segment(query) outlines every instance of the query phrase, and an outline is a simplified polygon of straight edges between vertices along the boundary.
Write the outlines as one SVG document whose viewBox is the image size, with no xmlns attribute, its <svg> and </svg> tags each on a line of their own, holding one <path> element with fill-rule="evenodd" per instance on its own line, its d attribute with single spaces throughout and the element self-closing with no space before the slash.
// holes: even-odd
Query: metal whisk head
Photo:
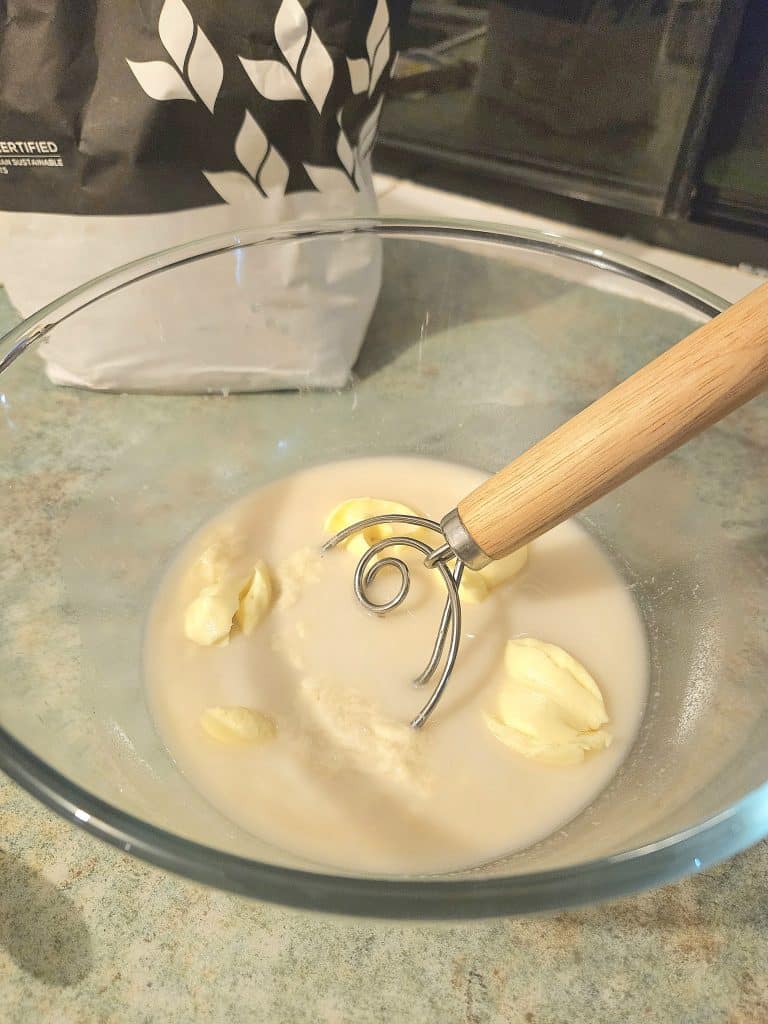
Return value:
<svg viewBox="0 0 768 1024">
<path fill-rule="evenodd" d="M 354 576 L 354 590 L 358 601 L 367 611 L 383 616 L 400 606 L 408 595 L 411 579 L 409 566 L 402 558 L 395 555 L 380 557 L 388 548 L 407 547 L 415 549 L 424 556 L 424 566 L 438 570 L 446 587 L 447 595 L 432 653 L 425 668 L 413 681 L 414 686 L 422 686 L 439 674 L 430 697 L 410 724 L 414 728 L 422 727 L 441 698 L 454 667 L 458 653 L 461 631 L 461 610 L 459 596 L 459 587 L 465 566 L 445 539 L 441 525 L 435 521 L 414 515 L 385 514 L 368 518 L 352 525 L 334 535 L 323 546 L 322 551 L 331 550 L 355 534 L 375 525 L 399 523 L 420 527 L 438 534 L 441 543 L 434 547 L 415 537 L 404 535 L 385 538 L 373 544 L 358 561 Z M 384 568 L 391 568 L 400 574 L 400 587 L 392 598 L 385 602 L 377 602 L 370 597 L 370 586 Z M 454 567 L 449 567 L 448 562 L 455 559 Z"/>
</svg>

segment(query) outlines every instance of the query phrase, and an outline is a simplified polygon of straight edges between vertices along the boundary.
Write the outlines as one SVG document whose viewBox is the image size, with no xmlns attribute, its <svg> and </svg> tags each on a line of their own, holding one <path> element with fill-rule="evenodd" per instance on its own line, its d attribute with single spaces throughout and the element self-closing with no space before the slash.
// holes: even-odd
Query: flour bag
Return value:
<svg viewBox="0 0 768 1024">
<path fill-rule="evenodd" d="M 370 159 L 385 91 L 409 5 L 396 0 L 9 0 L 0 33 L 0 280 L 18 310 L 26 316 L 64 292 L 124 262 L 203 236 L 297 220 L 365 216 L 375 212 Z M 162 273 L 60 326 L 41 351 L 49 377 L 56 383 L 112 390 L 202 391 L 341 386 L 356 360 L 379 289 L 381 251 L 375 239 L 358 236 L 339 241 L 328 239 L 261 252 L 245 248 L 186 266 L 182 283 Z"/>
</svg>

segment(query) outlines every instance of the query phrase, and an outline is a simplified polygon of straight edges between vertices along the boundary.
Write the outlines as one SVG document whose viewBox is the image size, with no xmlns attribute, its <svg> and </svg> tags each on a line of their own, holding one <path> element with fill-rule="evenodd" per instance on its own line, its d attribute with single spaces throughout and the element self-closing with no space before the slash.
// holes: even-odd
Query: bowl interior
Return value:
<svg viewBox="0 0 768 1024">
<path fill-rule="evenodd" d="M 211 861 L 222 851 L 269 864 L 310 867 L 232 826 L 197 795 L 177 772 L 151 725 L 143 692 L 140 649 L 146 612 L 162 573 L 182 541 L 224 506 L 269 480 L 314 463 L 367 454 L 414 454 L 462 462 L 491 472 L 706 319 L 696 304 L 665 289 L 559 253 L 490 234 L 408 227 L 378 233 L 374 225 L 366 242 L 380 246 L 383 276 L 379 297 L 351 383 L 338 389 L 227 395 L 106 394 L 53 387 L 33 346 L 0 374 L 0 624 L 0 725 L 59 775 L 62 801 L 71 783 L 137 819 L 136 839 L 151 845 L 165 842 L 150 826 L 209 848 Z M 728 809 L 768 778 L 766 651 L 766 402 L 759 399 L 589 509 L 582 520 L 607 547 L 632 589 L 647 626 L 652 669 L 648 707 L 637 744 L 620 772 L 594 804 L 554 836 L 533 848 L 451 879 L 515 877 L 633 851 L 697 826 Z M 175 263 L 81 309 L 49 333 L 66 345 L 108 330 L 110 351 L 136 347 L 135 310 L 152 308 L 161 347 L 168 330 L 186 330 L 184 295 L 201 295 L 212 273 L 219 283 L 214 312 L 218 330 L 248 330 L 247 304 L 262 316 L 271 299 L 262 282 L 264 264 L 289 250 L 334 246 L 341 256 L 354 239 L 339 233 L 277 239 Z M 2 739 L 6 766 L 15 751 Z"/>
</svg>

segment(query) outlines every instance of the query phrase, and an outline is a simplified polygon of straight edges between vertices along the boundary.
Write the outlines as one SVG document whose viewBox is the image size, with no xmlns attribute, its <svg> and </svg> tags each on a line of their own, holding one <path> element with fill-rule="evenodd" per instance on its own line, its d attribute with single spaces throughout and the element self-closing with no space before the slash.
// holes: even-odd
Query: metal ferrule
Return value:
<svg viewBox="0 0 768 1024">
<path fill-rule="evenodd" d="M 480 547 L 471 536 L 461 519 L 458 509 L 453 509 L 442 519 L 440 525 L 447 542 L 460 560 L 473 570 L 478 570 L 489 564 L 492 560 Z"/>
</svg>

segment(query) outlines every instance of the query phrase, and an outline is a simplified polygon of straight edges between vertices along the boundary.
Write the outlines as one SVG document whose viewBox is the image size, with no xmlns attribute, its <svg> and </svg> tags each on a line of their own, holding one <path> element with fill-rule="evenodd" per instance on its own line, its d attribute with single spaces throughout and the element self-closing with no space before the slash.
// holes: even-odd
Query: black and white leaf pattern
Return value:
<svg viewBox="0 0 768 1024">
<path fill-rule="evenodd" d="M 306 95 L 319 113 L 321 113 L 333 81 L 334 69 L 332 58 L 314 29 L 309 26 L 304 10 L 298 0 L 282 0 L 274 25 L 275 38 L 288 67 L 275 60 L 256 60 L 240 57 L 241 64 L 260 95 L 269 100 L 304 100 Z"/>
<path fill-rule="evenodd" d="M 249 175 L 236 171 L 203 171 L 204 176 L 216 193 L 228 204 L 247 208 L 253 205 L 255 197 L 273 198 L 278 199 L 284 195 L 289 173 L 288 165 L 276 149 L 272 146 L 259 174 L 258 189 Z M 342 174 L 348 190 L 349 182 L 342 172 L 336 172 Z"/>
<path fill-rule="evenodd" d="M 354 94 L 360 94 L 368 90 L 370 79 L 370 68 L 367 60 L 364 58 L 355 59 L 351 58 L 347 58 L 347 62 L 352 90 Z"/>
<path fill-rule="evenodd" d="M 270 102 L 291 101 L 304 103 L 321 115 L 332 89 L 335 71 L 333 58 L 310 22 L 300 0 L 280 0 L 273 27 L 278 59 L 237 58 L 260 97 Z M 225 74 L 222 60 L 201 26 L 196 24 L 184 0 L 163 0 L 157 31 L 171 61 L 127 62 L 142 89 L 154 100 L 200 100 L 213 116 Z M 234 154 L 245 173 L 234 171 L 203 172 L 209 183 L 226 202 L 241 201 L 246 194 L 276 197 L 286 193 L 291 167 L 251 112 L 246 110 L 234 143 Z M 369 156 L 376 136 L 383 99 L 381 95 L 358 129 L 359 105 L 349 109 L 355 128 L 345 127 L 342 107 L 335 116 L 338 127 L 334 151 L 326 156 L 332 166 L 306 162 L 301 163 L 316 190 L 323 192 L 349 192 L 370 178 Z M 391 59 L 391 26 L 387 0 L 378 0 L 365 39 L 365 56 L 346 58 L 352 94 L 372 97 Z M 357 139 L 357 146 L 351 145 L 350 136 Z"/>
<path fill-rule="evenodd" d="M 179 73 L 171 64 L 161 61 L 135 62 L 127 59 L 128 64 L 142 89 L 150 98 L 160 101 L 179 99 L 194 101 L 194 97 Z"/>
<path fill-rule="evenodd" d="M 369 61 L 372 65 L 375 52 L 389 26 L 389 14 L 386 0 L 377 0 L 376 8 L 366 37 L 366 45 Z"/>
<path fill-rule="evenodd" d="M 192 50 L 189 59 L 187 72 L 191 85 L 208 109 L 212 114 L 223 80 L 223 64 L 218 54 L 202 29 L 198 26 Z"/>
<path fill-rule="evenodd" d="M 269 60 L 254 60 L 238 57 L 250 80 L 259 93 L 266 99 L 274 101 L 287 100 L 304 100 L 304 96 L 291 71 L 284 65 L 277 61 Z"/>
<path fill-rule="evenodd" d="M 263 131 L 251 114 L 246 110 L 242 124 L 235 141 L 235 155 L 252 179 L 255 179 L 259 170 L 269 150 L 269 143 Z"/>
<path fill-rule="evenodd" d="M 367 56 L 363 58 L 347 58 L 350 81 L 354 95 L 366 92 L 372 95 L 386 67 L 391 55 L 389 11 L 386 0 L 377 0 L 376 8 L 366 36 L 366 46 Z"/>
<path fill-rule="evenodd" d="M 194 34 L 194 21 L 188 9 L 182 0 L 165 0 L 159 18 L 158 29 L 160 38 L 166 50 L 178 68 L 182 71 Z"/>
<path fill-rule="evenodd" d="M 355 155 L 342 124 L 341 116 L 343 111 L 339 110 L 337 117 L 337 122 L 339 126 L 339 134 L 337 142 L 337 154 L 340 161 L 350 176 L 354 176 L 355 162 Z"/>
<path fill-rule="evenodd" d="M 333 192 L 349 192 L 356 189 L 349 176 L 339 168 L 320 166 L 304 163 L 304 168 L 312 183 L 317 191 L 326 193 Z"/>
<path fill-rule="evenodd" d="M 284 195 L 289 175 L 289 167 L 278 151 L 272 146 L 259 174 L 258 183 L 268 197 Z"/>
<path fill-rule="evenodd" d="M 248 110 L 246 112 L 235 142 L 235 153 L 238 160 L 262 192 L 267 196 L 284 195 L 289 175 L 289 167 L 278 151 L 271 145 L 261 127 Z"/>
<path fill-rule="evenodd" d="M 308 33 L 308 25 L 305 12 L 298 0 L 282 0 L 275 22 L 274 29 L 275 38 L 282 53 L 290 67 L 297 73 L 299 61 Z"/>
<path fill-rule="evenodd" d="M 333 62 L 328 52 L 315 31 L 311 28 L 306 49 L 301 62 L 301 81 L 309 97 L 319 113 L 321 112 L 333 80 L 334 69 Z"/>
<path fill-rule="evenodd" d="M 387 28 L 376 50 L 372 63 L 369 87 L 369 95 L 372 94 L 389 60 L 390 55 L 389 30 Z"/>
<path fill-rule="evenodd" d="M 383 97 L 380 97 L 371 113 L 366 119 L 361 127 L 358 139 L 358 151 L 360 159 L 367 157 L 372 149 L 375 140 L 378 123 L 383 103 Z"/>
<path fill-rule="evenodd" d="M 386 0 L 377 0 L 375 11 L 366 38 L 366 46 L 370 71 L 368 94 L 372 95 L 373 91 L 390 56 L 389 33 L 389 13 Z"/>
<path fill-rule="evenodd" d="M 238 206 L 246 209 L 253 204 L 255 196 L 260 198 L 259 192 L 250 176 L 238 171 L 231 170 L 218 172 L 206 171 L 202 172 L 207 181 L 224 202 L 233 206 Z"/>
<path fill-rule="evenodd" d="M 208 38 L 199 25 L 195 33 L 195 25 L 191 15 L 183 0 L 165 0 L 159 16 L 158 31 L 161 41 L 177 67 L 163 61 L 135 62 L 127 59 L 128 64 L 143 90 L 152 98 L 158 100 L 183 99 L 194 101 L 196 93 L 212 114 L 223 80 L 223 64 L 218 54 Z M 184 67 L 188 54 L 187 79 L 184 78 Z"/>
</svg>

